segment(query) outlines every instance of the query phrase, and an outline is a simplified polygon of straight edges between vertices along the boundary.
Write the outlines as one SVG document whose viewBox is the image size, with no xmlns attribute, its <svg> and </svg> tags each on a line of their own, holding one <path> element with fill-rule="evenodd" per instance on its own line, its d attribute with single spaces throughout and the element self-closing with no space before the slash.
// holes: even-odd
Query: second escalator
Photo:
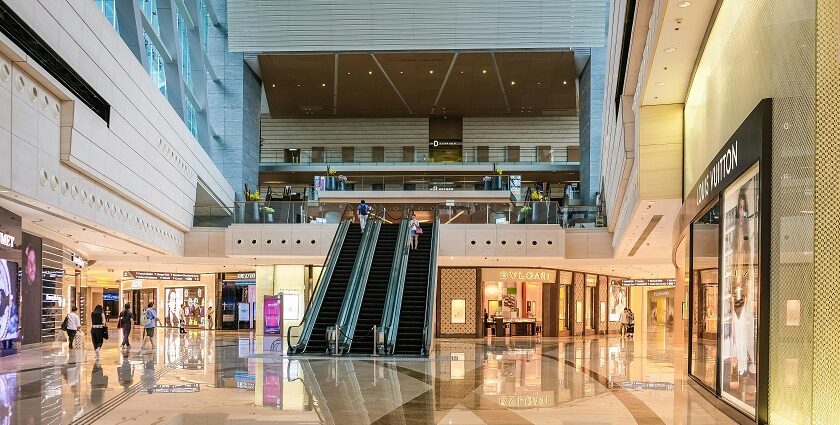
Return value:
<svg viewBox="0 0 840 425">
<path fill-rule="evenodd" d="M 398 248 L 402 249 L 402 244 L 397 243 L 399 232 L 399 224 L 383 224 L 380 228 L 368 277 L 356 325 L 350 352 L 354 354 L 368 355 L 372 353 L 373 347 L 373 337 L 371 330 L 374 325 L 381 326 L 382 313 L 384 308 L 394 255 Z"/>
</svg>

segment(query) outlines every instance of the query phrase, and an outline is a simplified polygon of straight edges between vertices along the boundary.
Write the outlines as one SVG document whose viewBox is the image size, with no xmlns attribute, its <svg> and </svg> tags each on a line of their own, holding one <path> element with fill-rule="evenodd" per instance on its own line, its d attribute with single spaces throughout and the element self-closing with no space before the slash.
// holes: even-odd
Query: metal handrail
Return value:
<svg viewBox="0 0 840 425">
<path fill-rule="evenodd" d="M 391 354 L 396 343 L 396 339 L 399 323 L 399 314 L 401 310 L 409 254 L 408 247 L 408 224 L 409 220 L 403 219 L 400 223 L 400 227 L 397 240 L 402 245 L 401 250 L 397 252 L 393 259 L 389 280 L 389 284 L 386 294 L 386 298 L 380 325 L 385 331 L 384 349 L 386 354 Z M 398 245 L 397 249 L 401 249 Z"/>
<path fill-rule="evenodd" d="M 422 355 L 428 356 L 431 345 L 434 323 L 434 314 L 437 279 L 437 264 L 438 242 L 440 223 L 439 218 L 435 218 L 433 226 L 429 264 L 429 269 L 427 289 L 426 308 L 424 324 L 424 342 Z"/>
<path fill-rule="evenodd" d="M 336 337 L 340 339 L 339 343 L 347 352 L 350 348 L 363 296 L 366 285 L 381 224 L 381 220 L 372 220 L 367 224 L 360 249 L 357 254 L 347 287 L 336 322 L 342 333 Z"/>
<path fill-rule="evenodd" d="M 411 156 L 406 156 L 402 146 L 383 146 L 382 155 L 374 154 L 373 149 L 354 149 L 352 157 L 347 157 L 342 147 L 318 149 L 307 147 L 295 149 L 279 148 L 264 147 L 260 153 L 260 164 L 326 165 L 333 163 L 392 164 L 451 164 L 456 163 L 481 164 L 504 163 L 508 164 L 525 163 L 536 163 L 547 164 L 580 162 L 573 155 L 570 159 L 569 146 L 554 144 L 547 145 L 548 149 L 535 146 L 522 146 L 515 150 L 511 150 L 506 146 L 465 146 L 461 147 L 462 156 L 460 161 L 434 161 L 430 149 L 416 146 Z M 287 159 L 287 153 L 292 154 Z"/>
<path fill-rule="evenodd" d="M 289 354 L 293 354 L 305 351 L 307 345 L 313 329 L 315 320 L 325 297 L 328 286 L 330 281 L 348 230 L 351 221 L 345 220 L 339 226 L 336 233 L 327 255 L 315 292 L 308 305 L 303 319 L 300 324 L 293 327 L 302 327 L 301 335 L 299 337 L 298 342 L 293 348 L 290 337 L 291 326 L 287 331 L 288 350 Z"/>
</svg>

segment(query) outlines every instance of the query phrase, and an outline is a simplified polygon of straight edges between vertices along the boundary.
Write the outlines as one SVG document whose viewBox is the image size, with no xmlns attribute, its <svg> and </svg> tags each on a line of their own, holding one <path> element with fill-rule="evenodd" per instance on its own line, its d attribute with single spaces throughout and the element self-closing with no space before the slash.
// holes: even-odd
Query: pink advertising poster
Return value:
<svg viewBox="0 0 840 425">
<path fill-rule="evenodd" d="M 264 335 L 279 335 L 282 333 L 283 315 L 282 294 L 274 296 L 266 296 L 264 299 L 264 306 L 263 310 L 264 316 Z"/>
</svg>

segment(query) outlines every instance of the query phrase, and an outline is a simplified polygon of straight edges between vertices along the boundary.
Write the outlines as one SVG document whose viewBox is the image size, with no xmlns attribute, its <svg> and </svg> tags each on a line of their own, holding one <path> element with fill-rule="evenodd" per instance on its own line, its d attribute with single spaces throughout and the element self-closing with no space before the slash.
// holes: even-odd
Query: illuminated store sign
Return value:
<svg viewBox="0 0 840 425">
<path fill-rule="evenodd" d="M 134 279 L 147 280 L 162 280 L 183 281 L 200 282 L 200 274 L 194 273 L 157 272 L 143 271 L 123 271 L 123 277 Z"/>
<path fill-rule="evenodd" d="M 711 167 L 706 173 L 704 178 L 698 183 L 696 193 L 697 205 L 701 205 L 712 190 L 716 189 L 725 178 L 732 174 L 733 170 L 737 169 L 738 163 L 738 140 L 736 139 L 731 145 L 719 154 Z"/>
<path fill-rule="evenodd" d="M 510 282 L 533 282 L 554 283 L 556 280 L 556 270 L 546 269 L 514 269 L 498 268 L 486 268 L 482 270 L 482 280 L 487 281 Z"/>
<path fill-rule="evenodd" d="M 16 238 L 14 236 L 1 232 L 0 233 L 0 245 L 10 248 L 14 248 L 15 246 L 15 242 Z"/>
<path fill-rule="evenodd" d="M 255 271 L 250 273 L 238 273 L 237 276 L 237 280 L 254 279 L 256 279 L 256 275 Z"/>
<path fill-rule="evenodd" d="M 673 286 L 676 284 L 676 280 L 673 278 L 656 278 L 654 279 L 626 279 L 618 281 L 613 281 L 613 283 L 618 283 L 623 286 Z"/>
<path fill-rule="evenodd" d="M 551 407 L 555 405 L 554 400 L 554 393 L 551 391 L 545 391 L 538 394 L 534 394 L 498 395 L 498 405 L 509 408 L 524 408 L 547 407 Z"/>
<path fill-rule="evenodd" d="M 77 267 L 81 268 L 85 268 L 89 265 L 88 264 L 86 260 L 80 256 L 74 253 L 70 253 L 70 258 L 72 263 Z"/>
</svg>

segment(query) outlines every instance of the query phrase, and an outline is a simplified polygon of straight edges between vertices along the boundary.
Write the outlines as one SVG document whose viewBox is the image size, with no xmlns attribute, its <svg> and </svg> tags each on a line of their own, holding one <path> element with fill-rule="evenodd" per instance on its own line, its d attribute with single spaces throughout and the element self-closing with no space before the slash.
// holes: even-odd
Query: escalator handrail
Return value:
<svg viewBox="0 0 840 425">
<path fill-rule="evenodd" d="M 377 241 L 382 222 L 381 220 L 369 220 L 350 276 L 345 294 L 336 321 L 342 332 L 339 344 L 347 352 L 350 348 L 358 317 Z"/>
<path fill-rule="evenodd" d="M 399 323 L 399 314 L 401 310 L 408 262 L 408 224 L 409 220 L 403 219 L 400 223 L 396 247 L 397 251 L 393 259 L 382 317 L 380 326 L 385 330 L 385 339 L 384 344 L 386 354 L 392 354 L 396 341 L 396 337 Z"/>
<path fill-rule="evenodd" d="M 287 338 L 289 346 L 288 350 L 289 354 L 293 354 L 304 351 L 309 341 L 319 311 L 324 299 L 334 270 L 344 243 L 345 238 L 350 225 L 350 220 L 344 220 L 339 225 L 329 250 L 313 296 L 310 300 L 301 323 L 296 326 L 303 327 L 296 346 L 291 346 L 291 341 Z"/>
<path fill-rule="evenodd" d="M 434 325 L 435 292 L 437 281 L 437 264 L 438 242 L 440 223 L 440 219 L 436 217 L 433 224 L 429 262 L 429 268 L 426 299 L 426 307 L 424 325 L 422 355 L 428 356 L 431 345 Z"/>
</svg>

